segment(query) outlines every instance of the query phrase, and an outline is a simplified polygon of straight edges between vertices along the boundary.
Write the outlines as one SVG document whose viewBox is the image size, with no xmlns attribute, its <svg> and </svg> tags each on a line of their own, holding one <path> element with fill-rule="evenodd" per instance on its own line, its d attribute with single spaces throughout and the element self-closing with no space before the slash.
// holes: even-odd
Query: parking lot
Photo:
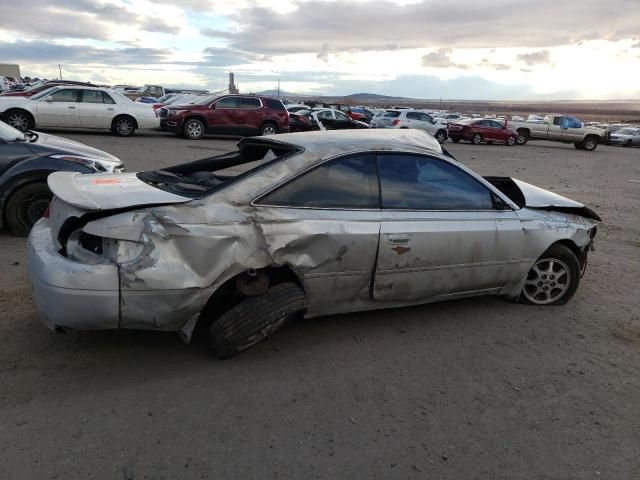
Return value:
<svg viewBox="0 0 640 480">
<path fill-rule="evenodd" d="M 500 478 L 617 479 L 640 478 L 640 300 L 640 150 L 603 146 L 591 153 L 558 143 L 531 142 L 524 146 L 452 144 L 443 144 L 460 161 L 482 174 L 512 176 L 585 203 L 604 218 L 581 285 L 572 301 L 562 308 L 517 305 L 498 298 L 478 298 L 410 308 L 302 320 L 286 327 L 271 339 L 230 360 L 217 361 L 202 342 L 185 346 L 176 334 L 128 331 L 53 334 L 42 325 L 32 304 L 25 276 L 23 239 L 0 234 L 0 307 L 4 313 L 0 327 L 4 345 L 0 352 L 0 479 L 236 479 L 322 478 L 327 479 Z M 183 140 L 167 133 L 140 131 L 132 138 L 117 138 L 109 133 L 52 132 L 120 156 L 129 171 L 157 168 L 232 150 L 238 139 Z"/>
</svg>

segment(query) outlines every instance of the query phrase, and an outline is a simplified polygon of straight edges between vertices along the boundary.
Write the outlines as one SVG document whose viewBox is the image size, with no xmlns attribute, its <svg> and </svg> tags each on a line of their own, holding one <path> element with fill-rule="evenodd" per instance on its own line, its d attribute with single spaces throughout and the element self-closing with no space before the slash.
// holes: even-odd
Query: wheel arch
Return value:
<svg viewBox="0 0 640 480">
<path fill-rule="evenodd" d="M 112 118 L 111 127 L 112 128 L 114 127 L 115 123 L 119 118 L 126 117 L 130 118 L 133 122 L 135 130 L 139 128 L 137 118 L 136 120 L 135 116 L 129 113 L 119 113 Z"/>
<path fill-rule="evenodd" d="M 575 254 L 580 264 L 583 269 L 585 264 L 587 255 L 586 253 L 586 249 L 581 249 L 573 240 L 569 239 L 561 239 L 549 245 L 548 249 L 554 246 L 559 244 L 565 246 Z"/>
<path fill-rule="evenodd" d="M 21 107 L 17 106 L 19 107 L 11 107 L 6 110 L 2 113 L 2 117 L 5 121 L 7 119 L 8 115 L 12 112 L 16 111 L 20 111 L 25 113 L 31 118 L 32 126 L 36 125 L 35 117 L 34 113 L 29 110 L 25 108 Z"/>
</svg>

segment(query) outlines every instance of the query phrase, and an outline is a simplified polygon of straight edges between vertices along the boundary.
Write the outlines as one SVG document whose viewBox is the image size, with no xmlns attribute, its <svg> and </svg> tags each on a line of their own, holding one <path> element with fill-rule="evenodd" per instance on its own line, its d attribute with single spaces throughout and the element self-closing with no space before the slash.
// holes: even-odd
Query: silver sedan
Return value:
<svg viewBox="0 0 640 480">
<path fill-rule="evenodd" d="M 640 128 L 622 128 L 611 134 L 610 139 L 610 144 L 617 145 L 621 145 L 627 147 L 636 146 L 640 146 Z"/>
<path fill-rule="evenodd" d="M 241 140 L 236 152 L 156 171 L 109 175 L 51 174 L 48 184 L 55 195 L 47 215 L 34 226 L 28 241 L 27 266 L 37 308 L 45 324 L 54 330 L 127 328 L 179 331 L 187 341 L 199 322 L 208 328 L 213 348 L 220 357 L 232 356 L 273 333 L 284 322 L 298 315 L 315 316 L 396 307 L 481 295 L 499 295 L 534 305 L 563 305 L 574 295 L 586 266 L 587 254 L 596 233 L 598 216 L 582 204 L 506 176 L 483 178 L 456 161 L 428 134 L 418 130 L 304 132 Z"/>
</svg>

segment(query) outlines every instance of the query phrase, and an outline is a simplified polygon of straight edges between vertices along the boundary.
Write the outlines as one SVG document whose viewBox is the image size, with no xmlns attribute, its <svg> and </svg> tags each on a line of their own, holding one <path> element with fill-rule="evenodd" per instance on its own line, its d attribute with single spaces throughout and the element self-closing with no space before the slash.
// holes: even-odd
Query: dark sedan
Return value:
<svg viewBox="0 0 640 480">
<path fill-rule="evenodd" d="M 504 123 L 490 119 L 465 119 L 448 125 L 448 135 L 453 142 L 457 143 L 462 140 L 468 141 L 477 145 L 484 143 L 491 144 L 495 142 L 502 143 L 512 147 L 516 142 L 518 134 Z"/>
<path fill-rule="evenodd" d="M 50 173 L 57 171 L 69 171 L 83 173 L 107 172 L 112 173 L 121 171 L 123 167 L 122 161 L 107 153 L 70 140 L 42 133 L 19 131 L 0 121 L 0 227 L 5 227 L 14 235 L 27 235 L 33 225 L 43 214 L 52 198 L 47 183 L 47 178 Z"/>
</svg>

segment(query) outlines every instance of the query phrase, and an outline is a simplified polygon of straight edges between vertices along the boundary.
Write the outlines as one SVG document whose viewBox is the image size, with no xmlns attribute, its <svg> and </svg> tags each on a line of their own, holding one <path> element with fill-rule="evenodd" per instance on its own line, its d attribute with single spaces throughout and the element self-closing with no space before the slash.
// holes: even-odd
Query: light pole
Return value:
<svg viewBox="0 0 640 480">
<path fill-rule="evenodd" d="M 59 65 L 58 63 L 59 71 L 59 79 L 62 80 L 61 67 L 60 63 Z"/>
</svg>

